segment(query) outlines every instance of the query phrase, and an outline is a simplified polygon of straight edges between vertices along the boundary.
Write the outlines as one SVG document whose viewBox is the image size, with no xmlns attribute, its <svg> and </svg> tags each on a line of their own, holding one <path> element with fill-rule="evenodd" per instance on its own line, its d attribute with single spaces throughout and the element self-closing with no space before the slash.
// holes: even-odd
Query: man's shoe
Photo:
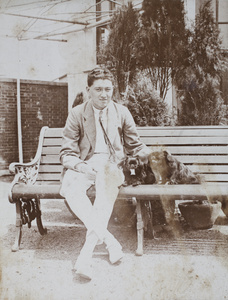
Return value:
<svg viewBox="0 0 228 300">
<path fill-rule="evenodd" d="M 108 248 L 109 255 L 109 259 L 112 264 L 114 264 L 118 262 L 124 257 L 124 253 L 123 253 L 121 248 L 114 245 Z"/>
<path fill-rule="evenodd" d="M 82 266 L 76 269 L 76 274 L 83 278 L 87 279 L 88 280 L 92 280 L 92 267 L 89 265 L 84 265 L 86 266 Z"/>
<path fill-rule="evenodd" d="M 89 258 L 84 257 L 81 255 L 80 254 L 77 260 L 73 269 L 77 275 L 78 275 L 86 279 L 91 280 L 92 278 L 92 274 L 91 259 Z"/>
</svg>

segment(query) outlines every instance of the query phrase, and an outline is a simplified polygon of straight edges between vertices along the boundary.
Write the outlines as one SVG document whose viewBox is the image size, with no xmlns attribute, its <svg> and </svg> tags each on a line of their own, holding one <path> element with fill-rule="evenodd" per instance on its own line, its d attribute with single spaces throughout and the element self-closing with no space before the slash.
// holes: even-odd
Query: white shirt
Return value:
<svg viewBox="0 0 228 300">
<path fill-rule="evenodd" d="M 94 107 L 93 106 L 95 119 L 96 133 L 96 142 L 95 149 L 94 153 L 109 153 L 107 144 L 105 143 L 104 134 L 99 121 L 99 115 L 101 111 L 101 110 L 97 109 Z M 102 122 L 105 129 L 106 131 L 107 127 L 107 107 L 102 110 L 103 113 L 102 116 Z"/>
</svg>

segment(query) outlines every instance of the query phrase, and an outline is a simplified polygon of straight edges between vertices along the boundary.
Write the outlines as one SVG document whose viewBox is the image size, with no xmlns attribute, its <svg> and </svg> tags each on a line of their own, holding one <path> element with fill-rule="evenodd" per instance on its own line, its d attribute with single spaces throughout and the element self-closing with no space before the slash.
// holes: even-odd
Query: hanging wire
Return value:
<svg viewBox="0 0 228 300">
<path fill-rule="evenodd" d="M 37 1 L 27 3 L 15 4 L 16 5 L 9 6 L 6 8 L 11 8 L 18 7 L 27 6 L 32 4 L 36 4 L 36 5 L 40 3 L 48 3 L 45 6 L 53 5 L 55 1 L 58 4 L 71 1 L 73 0 L 62 0 L 64 1 L 58 0 L 52 0 L 51 2 L 48 0 L 44 0 L 46 1 L 39 0 L 39 2 Z M 9 0 L 10 3 L 11 0 Z"/>
<path fill-rule="evenodd" d="M 21 39 L 22 37 L 22 35 L 26 33 L 37 21 L 37 19 L 35 19 L 30 21 L 29 21 L 25 27 L 23 29 L 17 36 L 18 39 L 19 35 Z M 48 8 L 47 6 L 46 6 L 39 11 L 38 14 L 39 15 L 43 15 L 44 12 L 46 12 L 55 6 L 55 4 L 52 4 L 54 5 L 50 5 L 52 6 Z"/>
<path fill-rule="evenodd" d="M 24 11 L 38 8 L 39 7 L 33 7 L 28 8 L 29 5 L 39 4 L 43 3 L 41 7 L 39 5 L 40 11 L 38 12 L 38 16 L 32 16 L 6 12 L 3 14 L 34 19 L 27 23 L 25 27 L 17 35 L 18 38 L 22 39 L 25 34 L 31 32 L 31 33 L 40 32 L 32 29 L 32 27 L 36 24 L 38 20 L 42 20 L 51 21 L 55 24 L 62 23 L 70 23 L 72 24 L 63 27 L 54 29 L 46 33 L 40 35 L 34 38 L 38 39 L 56 36 L 76 32 L 90 28 L 98 26 L 106 25 L 110 23 L 110 19 L 115 11 L 116 10 L 96 11 L 88 11 L 91 9 L 101 4 L 105 1 L 109 1 L 118 5 L 122 5 L 118 2 L 113 0 L 102 0 L 93 5 L 92 5 L 83 11 L 79 12 L 59 13 L 55 13 L 51 14 L 50 11 L 54 6 L 60 5 L 66 2 L 76 1 L 74 0 L 65 0 L 61 1 L 57 0 L 47 1 L 34 1 L 27 3 L 21 4 L 17 4 L 9 6 L 11 0 L 9 0 L 7 4 L 7 11 L 12 8 L 23 7 Z M 60 15 L 72 15 L 71 20 L 53 19 L 49 16 Z M 68 30 L 65 32 L 61 32 L 75 25 L 84 25 L 84 28 L 78 28 L 74 30 Z M 97 13 L 99 13 L 99 18 L 101 15 L 101 20 L 92 24 L 89 23 L 97 19 Z M 80 21 L 74 20 L 74 16 L 76 18 L 80 15 Z M 37 28 L 41 28 L 46 26 L 39 25 Z M 110 18 L 103 20 L 106 16 Z M 47 12 L 48 16 L 46 18 Z"/>
</svg>

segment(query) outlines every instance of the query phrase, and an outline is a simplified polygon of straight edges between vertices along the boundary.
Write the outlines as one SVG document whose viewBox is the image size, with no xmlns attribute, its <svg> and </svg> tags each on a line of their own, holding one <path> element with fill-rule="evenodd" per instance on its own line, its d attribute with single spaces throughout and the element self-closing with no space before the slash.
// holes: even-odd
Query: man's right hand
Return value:
<svg viewBox="0 0 228 300">
<path fill-rule="evenodd" d="M 95 181 L 96 177 L 96 172 L 92 167 L 87 164 L 83 162 L 78 164 L 75 167 L 76 170 L 82 173 L 84 173 L 89 180 Z"/>
</svg>

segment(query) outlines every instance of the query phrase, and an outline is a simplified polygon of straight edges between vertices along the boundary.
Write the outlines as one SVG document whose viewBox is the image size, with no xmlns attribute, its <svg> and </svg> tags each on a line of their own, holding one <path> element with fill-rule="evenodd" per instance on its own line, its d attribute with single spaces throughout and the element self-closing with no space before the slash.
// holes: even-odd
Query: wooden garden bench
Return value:
<svg viewBox="0 0 228 300">
<path fill-rule="evenodd" d="M 193 172 L 197 172 L 205 176 L 205 184 L 185 185 L 146 185 L 121 187 L 117 200 L 131 200 L 136 204 L 137 220 L 137 246 L 136 255 L 143 255 L 143 229 L 144 225 L 141 210 L 141 202 L 157 199 L 162 195 L 169 199 L 181 200 L 200 199 L 205 199 L 208 197 L 214 197 L 219 200 L 227 203 L 228 187 L 228 126 L 198 126 L 196 127 L 139 127 L 138 130 L 141 139 L 146 145 L 154 147 L 163 146 L 167 149 L 179 160 L 188 166 Z M 9 201 L 16 204 L 16 226 L 17 230 L 15 242 L 11 250 L 16 252 L 19 248 L 22 234 L 22 225 L 27 223 L 30 228 L 31 222 L 35 218 L 41 236 L 48 231 L 42 226 L 41 216 L 40 199 L 58 199 L 62 198 L 59 193 L 60 185 L 60 177 L 62 169 L 59 158 L 59 153 L 61 144 L 62 128 L 53 128 L 43 127 L 41 130 L 37 152 L 35 158 L 29 163 L 22 164 L 18 163 L 13 163 L 9 165 L 10 172 L 15 173 L 15 177 L 11 185 L 9 196 Z M 29 216 L 25 208 L 31 212 Z"/>
</svg>

